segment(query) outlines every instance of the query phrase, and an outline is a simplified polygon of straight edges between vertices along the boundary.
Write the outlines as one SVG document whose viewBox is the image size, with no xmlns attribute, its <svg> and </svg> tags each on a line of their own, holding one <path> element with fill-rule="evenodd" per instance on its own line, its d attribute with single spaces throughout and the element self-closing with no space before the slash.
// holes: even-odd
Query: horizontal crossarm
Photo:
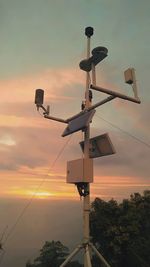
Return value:
<svg viewBox="0 0 150 267">
<path fill-rule="evenodd" d="M 117 92 L 115 92 L 111 90 L 100 87 L 93 85 L 91 85 L 90 88 L 94 90 L 108 94 L 113 96 L 116 97 L 126 100 L 140 104 L 142 102 L 137 98 L 138 99 L 131 97 L 127 96 Z"/>
<path fill-rule="evenodd" d="M 115 98 L 117 97 L 114 96 L 110 96 L 106 98 L 107 99 L 102 100 L 88 108 L 88 112 L 89 111 L 98 107 L 99 106 L 100 106 L 114 99 Z"/>
<path fill-rule="evenodd" d="M 64 123 L 67 123 L 67 121 L 63 119 L 51 116 L 47 115 L 44 115 L 44 118 L 56 121 Z"/>
</svg>

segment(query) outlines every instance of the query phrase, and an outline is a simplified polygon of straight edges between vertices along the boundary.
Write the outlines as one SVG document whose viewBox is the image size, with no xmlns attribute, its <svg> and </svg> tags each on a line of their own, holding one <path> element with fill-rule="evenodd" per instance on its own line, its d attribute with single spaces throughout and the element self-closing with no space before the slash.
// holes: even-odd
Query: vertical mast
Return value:
<svg viewBox="0 0 150 267">
<path fill-rule="evenodd" d="M 90 234 L 89 220 L 90 206 L 90 185 L 91 184 L 87 183 L 87 190 L 85 190 L 89 193 L 83 198 L 83 233 L 84 243 L 88 243 L 89 242 Z M 90 129 L 90 124 L 89 124 L 84 133 L 84 140 L 85 144 L 84 149 L 84 157 L 85 159 L 89 158 L 89 147 Z M 85 103 L 85 109 L 88 109 L 90 105 L 89 96 L 90 78 L 89 72 L 86 72 L 86 81 L 85 98 L 86 102 Z M 90 39 L 93 34 L 93 28 L 89 27 L 88 26 L 85 30 L 85 34 L 87 37 L 87 60 L 90 56 Z M 86 259 L 86 255 L 85 254 L 84 261 L 84 267 L 88 266 L 87 265 Z"/>
</svg>

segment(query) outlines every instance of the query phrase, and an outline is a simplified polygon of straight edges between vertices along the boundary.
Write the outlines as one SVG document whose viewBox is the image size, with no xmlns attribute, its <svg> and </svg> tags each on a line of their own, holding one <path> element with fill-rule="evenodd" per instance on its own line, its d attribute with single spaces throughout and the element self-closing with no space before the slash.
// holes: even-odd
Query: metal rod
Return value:
<svg viewBox="0 0 150 267">
<path fill-rule="evenodd" d="M 37 105 L 38 110 L 40 108 L 42 108 L 45 112 L 47 115 L 47 109 L 42 105 Z"/>
<path fill-rule="evenodd" d="M 86 259 L 87 267 L 92 267 L 91 262 L 90 254 L 89 250 L 89 246 L 88 243 L 85 249 Z"/>
<path fill-rule="evenodd" d="M 88 243 L 89 241 L 90 234 L 89 233 L 89 222 L 90 204 L 90 185 L 91 184 L 87 183 L 87 190 L 89 193 L 83 199 L 83 237 L 84 243 Z M 84 158 L 89 158 L 89 147 L 90 129 L 90 124 L 89 124 L 84 133 L 84 140 L 85 144 L 84 149 Z M 90 104 L 89 99 L 89 91 L 90 81 L 90 77 L 88 72 L 86 72 L 86 85 L 85 96 L 86 100 L 85 105 L 85 110 L 89 108 Z M 90 38 L 91 37 L 87 36 L 87 60 L 90 56 Z M 88 267 L 87 264 L 86 253 L 84 256 L 84 267 Z"/>
<path fill-rule="evenodd" d="M 72 120 L 80 116 L 86 112 L 85 110 L 83 111 L 82 111 L 71 117 L 65 120 L 60 118 L 55 117 L 47 115 L 44 115 L 44 118 L 60 122 L 64 123 L 68 123 Z M 99 102 L 94 105 L 91 105 L 93 106 L 87 108 L 87 112 L 91 110 L 96 108 L 97 107 L 106 103 L 114 99 L 115 98 L 116 98 L 115 96 L 111 96 Z"/>
<path fill-rule="evenodd" d="M 67 265 L 67 262 L 68 264 L 71 260 L 83 247 L 82 245 L 78 245 L 66 259 L 60 266 L 61 267 L 63 267 Z"/>
<path fill-rule="evenodd" d="M 101 254 L 99 252 L 92 243 L 89 243 L 90 246 L 98 257 L 101 261 L 102 263 L 103 261 L 103 264 L 107 267 L 111 267 Z"/>
<path fill-rule="evenodd" d="M 95 66 L 92 62 L 92 83 L 95 87 L 96 85 L 96 73 Z"/>
<path fill-rule="evenodd" d="M 138 93 L 136 80 L 135 71 L 133 67 L 132 70 L 133 82 L 132 86 L 135 98 L 138 99 Z"/>
<path fill-rule="evenodd" d="M 56 121 L 64 123 L 67 123 L 67 121 L 63 119 L 51 116 L 45 115 L 44 114 L 44 118 Z"/>
<path fill-rule="evenodd" d="M 98 91 L 111 95 L 117 97 L 121 98 L 125 100 L 126 100 L 140 104 L 141 102 L 139 99 L 133 98 L 122 94 L 117 92 L 115 92 L 111 90 L 96 86 L 92 85 L 91 84 L 90 88 L 95 90 Z"/>
<path fill-rule="evenodd" d="M 114 99 L 115 98 L 117 97 L 114 96 L 109 96 L 109 97 L 95 104 L 88 108 L 88 112 L 89 111 L 98 107 L 99 106 L 100 106 Z"/>
</svg>

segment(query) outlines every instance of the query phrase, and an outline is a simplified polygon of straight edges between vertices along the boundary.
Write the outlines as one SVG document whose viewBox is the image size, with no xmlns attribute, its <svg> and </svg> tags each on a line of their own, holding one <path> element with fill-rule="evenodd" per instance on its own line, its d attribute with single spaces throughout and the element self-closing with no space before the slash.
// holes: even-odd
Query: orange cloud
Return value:
<svg viewBox="0 0 150 267">
<path fill-rule="evenodd" d="M 31 199 L 32 197 L 35 199 L 70 199 L 79 200 L 79 195 L 75 185 L 66 183 L 66 173 L 58 173 L 53 170 L 51 171 L 47 170 L 47 167 L 43 168 L 35 168 L 34 170 L 26 167 L 22 167 L 17 173 L 14 171 L 1 172 L 1 186 L 0 190 L 1 196 L 5 197 L 14 198 L 26 198 Z M 91 184 L 91 198 L 92 200 L 96 197 L 107 199 L 115 198 L 118 199 L 127 198 L 131 193 L 136 192 L 141 192 L 149 188 L 150 188 L 150 184 L 147 180 L 136 177 L 128 176 L 121 176 L 117 177 L 113 176 L 94 176 L 94 183 Z"/>
<path fill-rule="evenodd" d="M 52 165 L 59 152 L 64 145 L 67 139 L 62 139 L 61 135 L 66 125 L 45 120 L 38 115 L 33 104 L 34 94 L 34 89 L 38 87 L 46 88 L 48 98 L 54 102 L 62 116 L 70 111 L 75 110 L 74 105 L 74 101 L 68 101 L 76 96 L 73 93 L 74 86 L 83 86 L 85 78 L 83 72 L 66 69 L 67 70 L 48 70 L 38 75 L 30 76 L 10 81 L 0 81 L 0 85 L 4 92 L 4 97 L 1 101 L 0 110 L 1 108 L 0 123 L 1 130 L 0 133 L 0 152 L 1 196 L 22 197 L 30 198 L 33 193 L 41 182 L 44 175 L 44 181 L 36 197 L 49 198 L 78 198 L 75 186 L 71 185 L 65 183 L 65 179 L 66 161 L 81 157 L 81 152 L 78 144 L 81 139 L 81 133 L 76 133 L 73 139 L 65 149 L 65 151 L 58 160 L 56 166 L 51 170 L 50 166 Z M 100 196 L 106 198 L 110 198 L 117 195 L 125 195 L 124 188 L 129 192 L 137 188 L 139 189 L 148 186 L 148 172 L 149 168 L 148 155 L 141 147 L 129 140 L 125 139 L 113 132 L 113 139 L 116 146 L 117 153 L 111 157 L 95 160 L 95 182 L 91 187 L 92 196 Z M 107 80 L 104 75 L 102 80 L 102 86 L 107 85 Z M 132 147 L 132 151 L 128 152 L 130 147 Z"/>
<path fill-rule="evenodd" d="M 48 96 L 51 100 L 56 101 L 59 99 L 63 99 L 68 98 L 61 95 L 63 90 L 64 91 L 66 86 L 71 86 L 74 84 L 83 84 L 84 80 L 84 76 L 82 74 L 80 70 L 78 71 L 74 69 L 49 69 L 41 73 L 37 73 L 33 75 L 22 77 L 16 79 L 6 80 L 1 80 L 0 82 L 0 86 L 3 97 L 0 100 L 1 103 L 5 103 L 24 102 L 33 101 L 34 95 L 34 90 L 37 88 L 41 88 L 46 89 L 47 92 L 48 90 Z"/>
</svg>

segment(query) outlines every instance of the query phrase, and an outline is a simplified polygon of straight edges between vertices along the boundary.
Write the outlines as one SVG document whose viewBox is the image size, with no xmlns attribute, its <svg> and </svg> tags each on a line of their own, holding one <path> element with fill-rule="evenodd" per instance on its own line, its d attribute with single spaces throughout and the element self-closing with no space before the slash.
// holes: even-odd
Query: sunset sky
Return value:
<svg viewBox="0 0 150 267">
<path fill-rule="evenodd" d="M 108 157 L 99 158 L 94 160 L 94 182 L 91 186 L 91 198 L 100 197 L 106 200 L 113 198 L 120 200 L 135 192 L 142 192 L 150 187 L 150 160 L 150 125 L 149 121 L 150 107 L 149 75 L 150 71 L 150 59 L 149 55 L 150 39 L 149 31 L 150 19 L 149 13 L 150 7 L 150 0 L 91 0 L 25 0 L 0 0 L 0 94 L 0 193 L 1 199 L 0 208 L 1 214 L 0 229 L 1 233 L 12 215 L 12 225 L 15 221 L 16 217 L 30 198 L 35 194 L 35 199 L 41 206 L 45 199 L 54 206 L 53 200 L 66 202 L 71 200 L 80 201 L 75 186 L 66 184 L 66 161 L 83 157 L 78 143 L 82 140 L 81 132 L 76 133 L 71 137 L 60 137 L 66 125 L 41 118 L 34 104 L 34 97 L 35 89 L 42 87 L 45 91 L 45 105 L 50 104 L 51 115 L 66 118 L 80 111 L 81 102 L 84 98 L 85 84 L 85 73 L 79 69 L 79 62 L 86 57 L 86 39 L 84 35 L 84 29 L 88 26 L 95 27 L 91 45 L 92 49 L 97 46 L 104 46 L 108 48 L 108 56 L 97 68 L 97 84 L 132 96 L 132 88 L 124 83 L 123 71 L 129 67 L 135 67 L 141 105 L 134 104 L 120 99 L 116 99 L 97 109 L 91 128 L 91 137 L 108 132 L 116 150 L 116 154 Z M 106 96 L 105 95 L 94 92 L 93 104 Z M 55 161 L 66 142 L 67 145 L 59 158 Z M 12 214 L 9 203 L 13 203 L 13 209 L 17 211 Z M 111 125 L 112 124 L 129 133 L 128 135 Z M 4 267 L 9 267 L 11 262 L 7 260 Z M 134 136 L 145 143 L 140 142 L 130 136 Z M 19 246 L 15 240 L 11 245 Z"/>
</svg>

